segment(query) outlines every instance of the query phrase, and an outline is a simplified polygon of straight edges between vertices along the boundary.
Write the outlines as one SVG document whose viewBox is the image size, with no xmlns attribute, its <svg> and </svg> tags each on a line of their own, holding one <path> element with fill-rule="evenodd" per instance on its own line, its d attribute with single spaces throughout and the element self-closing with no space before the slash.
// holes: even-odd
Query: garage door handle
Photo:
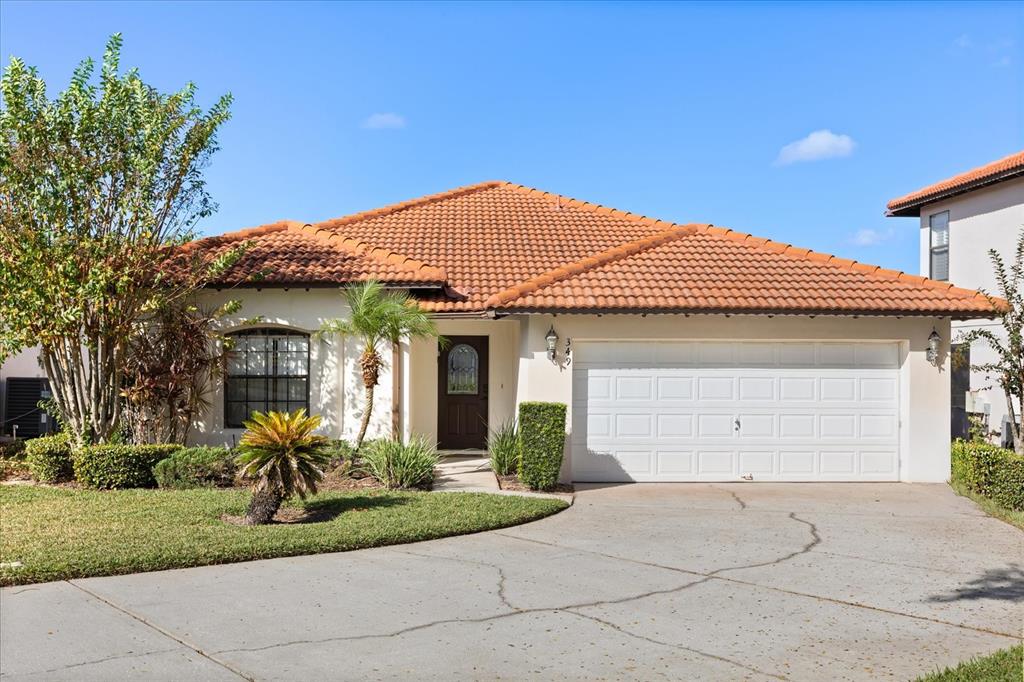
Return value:
<svg viewBox="0 0 1024 682">
<path fill-rule="evenodd" d="M 734 430 L 739 431 L 741 427 L 741 423 L 738 417 L 734 421 Z"/>
</svg>

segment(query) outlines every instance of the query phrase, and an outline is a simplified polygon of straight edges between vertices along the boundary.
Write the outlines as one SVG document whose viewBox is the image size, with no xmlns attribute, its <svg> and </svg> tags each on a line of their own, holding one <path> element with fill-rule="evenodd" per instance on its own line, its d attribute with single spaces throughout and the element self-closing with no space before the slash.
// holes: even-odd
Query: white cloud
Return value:
<svg viewBox="0 0 1024 682">
<path fill-rule="evenodd" d="M 362 128 L 375 130 L 388 129 L 400 129 L 406 127 L 406 119 L 402 116 L 396 113 L 390 112 L 383 112 L 381 113 L 375 113 L 366 118 L 362 123 Z"/>
<path fill-rule="evenodd" d="M 1012 62 L 1010 55 L 1005 55 L 992 63 L 993 67 L 1001 68 L 1010 66 Z"/>
<path fill-rule="evenodd" d="M 847 135 L 834 133 L 829 130 L 825 129 L 813 132 L 801 139 L 786 145 L 781 149 L 775 162 L 776 165 L 788 165 L 794 163 L 849 156 L 853 151 L 855 144 L 854 140 Z"/>
<path fill-rule="evenodd" d="M 956 38 L 952 43 L 954 48 L 961 49 L 967 49 L 973 46 L 973 42 L 968 34 L 963 34 Z"/>
<path fill-rule="evenodd" d="M 884 231 L 868 228 L 858 230 L 852 235 L 849 241 L 854 245 L 864 247 L 876 246 L 890 240 L 896 235 L 892 228 Z"/>
</svg>

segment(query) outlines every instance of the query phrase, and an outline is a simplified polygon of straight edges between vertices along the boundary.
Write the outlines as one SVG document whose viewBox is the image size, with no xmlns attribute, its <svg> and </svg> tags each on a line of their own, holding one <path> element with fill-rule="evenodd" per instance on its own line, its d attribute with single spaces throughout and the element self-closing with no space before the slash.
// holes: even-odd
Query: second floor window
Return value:
<svg viewBox="0 0 1024 682">
<path fill-rule="evenodd" d="M 225 386 L 225 427 L 240 428 L 254 411 L 265 412 L 270 411 L 289 412 L 299 408 L 309 409 L 309 336 L 298 332 L 270 328 L 249 330 L 229 335 L 233 342 L 233 349 L 228 353 Z"/>
<path fill-rule="evenodd" d="M 949 280 L 949 211 L 929 216 L 930 242 L 930 267 L 929 278 L 944 281 Z"/>
</svg>

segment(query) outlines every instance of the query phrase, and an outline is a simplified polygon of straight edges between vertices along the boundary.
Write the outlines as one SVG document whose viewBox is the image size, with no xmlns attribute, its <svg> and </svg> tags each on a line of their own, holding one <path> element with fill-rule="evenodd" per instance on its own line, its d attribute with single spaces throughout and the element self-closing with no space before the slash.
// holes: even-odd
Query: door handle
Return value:
<svg viewBox="0 0 1024 682">
<path fill-rule="evenodd" d="M 738 417 L 734 419 L 734 430 L 738 432 L 740 431 L 741 427 L 741 423 L 739 418 Z"/>
</svg>

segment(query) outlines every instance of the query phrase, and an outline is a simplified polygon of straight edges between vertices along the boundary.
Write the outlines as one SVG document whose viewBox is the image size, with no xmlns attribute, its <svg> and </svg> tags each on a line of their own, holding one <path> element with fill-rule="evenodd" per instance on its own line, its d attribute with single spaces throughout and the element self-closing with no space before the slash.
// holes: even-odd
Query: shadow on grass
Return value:
<svg viewBox="0 0 1024 682">
<path fill-rule="evenodd" d="M 965 600 L 990 599 L 1015 602 L 1024 602 L 1024 569 L 1018 564 L 1012 563 L 1003 568 L 987 570 L 979 577 L 969 581 L 959 588 L 948 594 L 932 596 L 927 601 L 944 603 Z"/>
<path fill-rule="evenodd" d="M 287 510 L 295 513 L 294 518 L 284 521 L 290 523 L 313 523 L 330 521 L 347 512 L 356 512 L 403 505 L 408 503 L 404 498 L 363 495 L 329 499 L 313 499 L 306 502 L 302 507 Z"/>
</svg>

